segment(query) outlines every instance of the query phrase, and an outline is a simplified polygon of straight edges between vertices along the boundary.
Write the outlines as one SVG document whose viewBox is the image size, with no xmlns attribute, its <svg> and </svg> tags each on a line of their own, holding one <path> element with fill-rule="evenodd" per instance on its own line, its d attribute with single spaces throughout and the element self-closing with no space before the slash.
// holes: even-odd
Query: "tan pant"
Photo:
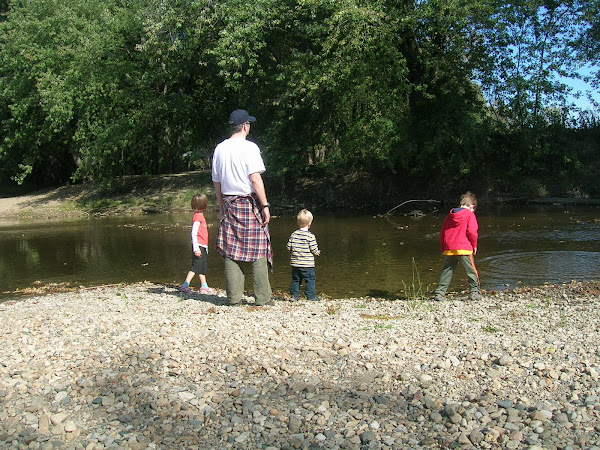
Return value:
<svg viewBox="0 0 600 450">
<path fill-rule="evenodd" d="M 272 292 L 269 280 L 267 258 L 263 257 L 253 262 L 245 262 L 235 261 L 225 257 L 225 267 L 226 289 L 228 301 L 229 305 L 236 305 L 240 303 L 243 295 L 246 273 L 250 268 L 252 271 L 254 292 L 256 300 L 256 305 L 262 305 L 266 304 L 270 301 Z"/>
</svg>

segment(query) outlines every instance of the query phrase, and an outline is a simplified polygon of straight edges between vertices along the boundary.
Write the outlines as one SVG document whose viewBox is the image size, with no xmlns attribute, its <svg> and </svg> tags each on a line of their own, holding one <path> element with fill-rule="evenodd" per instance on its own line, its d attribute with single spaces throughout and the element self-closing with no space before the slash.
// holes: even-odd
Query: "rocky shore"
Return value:
<svg viewBox="0 0 600 450">
<path fill-rule="evenodd" d="M 358 449 L 415 448 L 494 448 L 567 449 L 600 447 L 600 282 L 539 287 L 508 292 L 487 293 L 479 303 L 457 298 L 442 302 L 364 298 L 292 303 L 279 299 L 270 307 L 227 307 L 223 295 L 180 294 L 174 287 L 147 283 L 133 285 L 87 289 L 0 303 L 0 447 L 4 449 L 71 449 L 340 448 Z"/>
</svg>

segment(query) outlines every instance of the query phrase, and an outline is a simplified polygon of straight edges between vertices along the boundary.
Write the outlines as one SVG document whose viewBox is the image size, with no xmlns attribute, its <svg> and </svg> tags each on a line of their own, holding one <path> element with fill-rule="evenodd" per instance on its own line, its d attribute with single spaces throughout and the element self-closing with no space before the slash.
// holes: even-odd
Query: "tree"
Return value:
<svg viewBox="0 0 600 450">
<path fill-rule="evenodd" d="M 596 0 L 582 0 L 584 14 L 583 18 L 584 22 L 581 39 L 578 43 L 578 52 L 580 59 L 594 67 L 596 69 L 590 75 L 589 80 L 596 89 L 600 91 L 600 69 L 599 65 L 600 57 L 600 1 Z M 600 110 L 600 103 L 597 99 L 589 98 L 595 105 L 597 110 Z"/>
<path fill-rule="evenodd" d="M 485 45 L 489 50 L 489 62 L 477 71 L 487 97 L 498 120 L 507 120 L 511 128 L 525 129 L 534 126 L 546 126 L 545 109 L 551 107 L 565 108 L 568 104 L 569 87 L 562 81 L 561 77 L 577 78 L 582 62 L 577 56 L 577 45 L 586 29 L 585 9 L 582 3 L 577 0 L 565 2 L 554 2 L 543 0 L 528 0 L 512 2 L 498 2 L 487 28 L 481 30 Z"/>
<path fill-rule="evenodd" d="M 294 181 L 303 176 L 333 177 L 354 174 L 383 178 L 413 189 L 453 193 L 466 189 L 494 189 L 505 180 L 521 179 L 550 166 L 545 160 L 559 156 L 557 119 L 566 130 L 571 127 L 567 90 L 557 76 L 575 76 L 580 66 L 597 58 L 597 0 L 572 0 L 568 3 L 528 0 L 509 3 L 492 0 L 292 0 L 288 1 L 202 0 L 33 0 L 12 2 L 0 29 L 0 178 L 21 181 L 30 178 L 48 184 L 132 174 L 148 174 L 177 171 L 186 167 L 183 155 L 209 156 L 217 142 L 227 135 L 226 117 L 232 109 L 245 108 L 260 118 L 253 128 L 253 138 L 259 141 L 272 176 Z M 569 160 L 578 160 L 574 147 Z"/>
<path fill-rule="evenodd" d="M 78 0 L 58 1 L 50 0 L 29 2 L 13 6 L 8 15 L 8 20 L 0 25 L 2 29 L 0 83 L 4 93 L 1 128 L 4 138 L 0 146 L 0 158 L 4 172 L 20 182 L 29 174 L 42 184 L 62 182 L 68 179 L 89 155 L 91 135 L 106 133 L 105 128 L 97 122 L 101 114 L 108 124 L 127 98 L 121 94 L 122 88 L 131 77 L 131 48 L 125 48 L 128 37 L 127 33 L 134 31 L 128 21 L 133 16 L 115 2 L 91 3 Z M 87 166 L 92 170 L 103 169 L 107 160 Z M 111 142 L 111 149 L 103 148 L 104 153 L 110 153 L 118 144 Z"/>
<path fill-rule="evenodd" d="M 187 44 L 186 28 L 179 25 L 162 2 L 128 1 L 87 2 L 83 0 L 51 1 L 33 0 L 12 9 L 8 21 L 2 24 L 2 64 L 0 82 L 4 93 L 0 116 L 3 140 L 0 144 L 0 158 L 4 175 L 21 182 L 28 176 L 43 184 L 55 184 L 69 180 L 99 178 L 130 174 L 158 173 L 179 170 L 182 164 L 181 155 L 200 146 L 194 140 L 207 122 L 206 116 L 198 115 L 198 96 L 207 99 L 215 92 L 223 92 L 213 85 L 198 89 L 203 83 L 199 79 L 204 66 L 197 59 L 197 48 Z M 198 36 L 196 41 L 202 41 L 205 36 Z M 161 28 L 163 20 L 168 28 Z"/>
</svg>

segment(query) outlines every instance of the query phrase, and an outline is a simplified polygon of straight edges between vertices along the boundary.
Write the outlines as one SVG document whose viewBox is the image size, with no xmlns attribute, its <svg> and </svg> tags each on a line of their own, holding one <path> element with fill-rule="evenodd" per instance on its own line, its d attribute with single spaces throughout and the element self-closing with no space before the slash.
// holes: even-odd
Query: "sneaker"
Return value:
<svg viewBox="0 0 600 450">
<path fill-rule="evenodd" d="M 437 302 L 445 301 L 445 296 L 442 294 L 437 294 L 431 299 L 434 301 L 439 301 Z"/>
<path fill-rule="evenodd" d="M 320 297 L 316 296 L 315 297 L 309 298 L 307 298 L 307 301 L 320 301 L 321 299 Z"/>
<path fill-rule="evenodd" d="M 214 289 L 213 289 L 209 287 L 203 287 L 200 289 L 200 293 L 203 294 L 211 294 L 215 292 Z"/>
<path fill-rule="evenodd" d="M 470 294 L 470 300 L 477 301 L 478 301 L 482 299 L 482 295 L 478 292 L 474 292 Z"/>
<path fill-rule="evenodd" d="M 192 293 L 192 290 L 187 286 L 180 286 L 179 289 L 180 292 L 187 293 Z"/>
</svg>

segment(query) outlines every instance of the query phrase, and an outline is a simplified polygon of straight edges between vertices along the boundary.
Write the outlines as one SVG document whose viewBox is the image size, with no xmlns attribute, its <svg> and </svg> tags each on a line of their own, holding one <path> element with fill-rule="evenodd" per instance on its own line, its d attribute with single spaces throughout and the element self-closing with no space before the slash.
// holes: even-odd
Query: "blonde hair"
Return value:
<svg viewBox="0 0 600 450">
<path fill-rule="evenodd" d="M 198 211 L 202 211 L 206 210 L 208 204 L 208 200 L 206 195 L 204 194 L 195 194 L 191 201 L 191 205 L 192 209 Z"/>
<path fill-rule="evenodd" d="M 466 193 L 461 196 L 460 205 L 470 206 L 472 205 L 476 207 L 477 205 L 477 199 L 475 195 L 469 191 L 466 192 Z"/>
<path fill-rule="evenodd" d="M 302 209 L 297 215 L 297 223 L 300 228 L 305 227 L 311 224 L 313 220 L 313 216 L 311 212 L 306 209 Z"/>
</svg>

